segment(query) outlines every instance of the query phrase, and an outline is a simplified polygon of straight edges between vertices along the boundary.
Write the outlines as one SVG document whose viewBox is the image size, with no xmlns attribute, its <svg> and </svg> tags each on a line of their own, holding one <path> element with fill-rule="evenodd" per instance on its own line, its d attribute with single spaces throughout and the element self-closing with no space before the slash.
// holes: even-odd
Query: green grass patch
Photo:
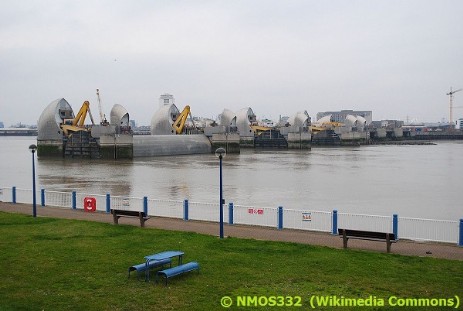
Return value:
<svg viewBox="0 0 463 311">
<path fill-rule="evenodd" d="M 409 298 L 462 298 L 463 274 L 463 262 L 429 258 L 413 257 L 353 250 L 341 250 L 290 243 L 284 243 L 232 238 L 220 240 L 216 237 L 191 233 L 168 231 L 124 225 L 114 225 L 102 223 L 26 216 L 0 212 L 0 310 L 221 310 L 221 297 L 230 296 L 235 304 L 230 309 L 282 310 L 286 308 L 273 307 L 237 308 L 236 303 L 237 296 L 301 296 L 302 309 L 309 309 L 311 296 L 333 296 L 349 298 L 367 298 L 371 296 L 386 300 L 386 306 L 366 309 L 391 310 L 398 309 L 388 305 L 388 298 L 394 296 Z M 167 250 L 181 250 L 185 252 L 184 262 L 199 261 L 201 268 L 200 273 L 194 272 L 173 278 L 168 284 L 138 281 L 134 274 L 129 280 L 126 272 L 129 266 L 144 262 L 144 256 Z M 332 310 L 332 306 L 318 309 Z M 265 298 L 258 301 L 265 304 Z M 352 307 L 343 310 L 358 309 Z"/>
</svg>

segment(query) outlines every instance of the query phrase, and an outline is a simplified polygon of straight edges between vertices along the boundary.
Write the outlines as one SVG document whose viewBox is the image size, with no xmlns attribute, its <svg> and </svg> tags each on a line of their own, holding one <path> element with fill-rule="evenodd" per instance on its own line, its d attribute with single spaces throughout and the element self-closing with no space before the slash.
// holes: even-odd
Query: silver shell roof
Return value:
<svg viewBox="0 0 463 311">
<path fill-rule="evenodd" d="M 288 123 L 289 123 L 291 127 L 297 128 L 302 127 L 308 127 L 306 126 L 310 125 L 310 119 L 309 115 L 307 111 L 301 111 L 299 112 L 298 112 L 293 116 L 288 119 Z"/>
<path fill-rule="evenodd" d="M 63 119 L 74 119 L 74 114 L 72 108 L 68 102 L 64 98 L 60 98 L 50 103 L 43 111 L 39 118 L 37 125 L 38 133 L 37 140 L 62 140 L 62 135 L 60 125 L 63 121 Z"/>
<path fill-rule="evenodd" d="M 164 105 L 159 108 L 155 113 L 152 118 L 151 123 L 151 135 L 176 135 L 172 127 L 175 120 L 180 113 L 177 107 L 173 104 L 167 104 L 169 105 Z"/>
<path fill-rule="evenodd" d="M 251 123 L 256 121 L 256 117 L 254 113 L 251 108 L 247 107 L 242 109 L 236 113 L 236 124 L 241 137 L 245 137 L 254 136 L 254 133 L 251 127 Z"/>
<path fill-rule="evenodd" d="M 220 116 L 220 125 L 227 126 L 236 126 L 236 118 L 237 118 L 235 113 L 228 109 L 224 109 L 221 115 Z"/>
<path fill-rule="evenodd" d="M 122 126 L 129 126 L 129 114 L 125 108 L 121 105 L 117 104 L 115 104 L 111 110 L 110 115 L 110 123 L 111 125 Z"/>
</svg>

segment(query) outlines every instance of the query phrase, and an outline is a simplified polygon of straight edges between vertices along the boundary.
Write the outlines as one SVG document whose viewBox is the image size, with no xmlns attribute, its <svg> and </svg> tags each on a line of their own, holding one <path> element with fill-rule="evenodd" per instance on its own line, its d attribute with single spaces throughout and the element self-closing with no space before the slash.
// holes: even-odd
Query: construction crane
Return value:
<svg viewBox="0 0 463 311">
<path fill-rule="evenodd" d="M 104 114 L 103 114 L 101 102 L 99 91 L 99 89 L 96 89 L 96 91 L 98 102 L 99 111 L 100 119 L 100 124 L 103 125 L 109 125 L 109 124 Z"/>
<path fill-rule="evenodd" d="M 172 126 L 177 134 L 181 134 L 182 133 L 186 123 L 188 116 L 189 116 L 194 125 L 194 123 L 192 119 L 190 110 L 190 106 L 187 105 L 183 110 L 178 116 L 174 122 Z"/>
<path fill-rule="evenodd" d="M 65 135 L 68 136 L 73 132 L 82 131 L 87 131 L 87 129 L 84 125 L 85 120 L 88 112 L 93 126 L 94 124 L 94 120 L 90 110 L 90 105 L 89 101 L 85 101 L 82 105 L 79 111 L 75 117 L 74 119 L 69 119 L 64 121 L 61 127 Z"/>
<path fill-rule="evenodd" d="M 453 108 L 461 108 L 459 107 L 453 107 L 453 99 L 454 93 L 458 92 L 463 90 L 462 88 L 459 89 L 454 91 L 453 92 L 452 87 L 450 87 L 450 92 L 445 95 L 449 95 L 449 123 L 451 128 L 453 128 Z"/>
</svg>

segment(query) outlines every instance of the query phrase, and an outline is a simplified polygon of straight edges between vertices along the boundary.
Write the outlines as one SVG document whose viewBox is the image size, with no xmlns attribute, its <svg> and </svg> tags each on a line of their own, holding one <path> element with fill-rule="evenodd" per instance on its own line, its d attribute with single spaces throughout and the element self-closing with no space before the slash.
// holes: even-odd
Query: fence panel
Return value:
<svg viewBox="0 0 463 311">
<path fill-rule="evenodd" d="M 33 191 L 30 189 L 26 189 L 16 188 L 16 203 L 32 204 L 33 202 Z M 36 191 L 36 203 L 39 204 L 40 204 L 40 191 Z"/>
<path fill-rule="evenodd" d="M 0 201 L 5 202 L 12 202 L 12 188 L 10 187 L 3 187 L 5 188 L 0 188 Z"/>
<path fill-rule="evenodd" d="M 283 228 L 297 229 L 302 230 L 320 231 L 327 232 L 331 232 L 332 220 L 332 212 L 310 211 L 298 210 L 284 209 L 283 214 Z"/>
<path fill-rule="evenodd" d="M 72 193 L 67 192 L 49 191 L 45 191 L 45 205 L 47 206 L 62 207 L 72 208 Z"/>
<path fill-rule="evenodd" d="M 342 213 L 338 213 L 338 228 L 368 231 L 375 231 L 392 233 L 392 216 L 368 215 L 360 214 Z"/>
<path fill-rule="evenodd" d="M 152 216 L 166 217 L 175 218 L 183 218 L 183 201 L 167 200 L 152 199 L 148 199 L 148 214 Z"/>
<path fill-rule="evenodd" d="M 143 211 L 143 198 L 130 197 L 124 196 L 110 196 L 110 203 L 111 209 L 117 209 L 134 211 L 141 212 Z"/>
<path fill-rule="evenodd" d="M 215 203 L 193 202 L 188 202 L 189 206 L 189 219 L 196 220 L 200 220 L 216 222 L 220 222 L 220 208 L 219 203 Z M 224 204 L 223 207 L 223 219 L 224 223 L 228 223 L 228 216 L 229 214 L 228 209 L 228 205 Z"/>
<path fill-rule="evenodd" d="M 277 213 L 278 209 L 270 207 L 258 207 L 248 206 L 234 205 L 234 223 L 237 224 L 256 225 L 260 226 L 277 227 Z"/>
<path fill-rule="evenodd" d="M 410 218 L 405 217 L 403 218 L 399 217 L 399 227 L 398 232 L 399 238 L 428 241 L 435 241 L 442 242 L 457 243 L 459 231 L 459 221 L 437 220 Z"/>
</svg>

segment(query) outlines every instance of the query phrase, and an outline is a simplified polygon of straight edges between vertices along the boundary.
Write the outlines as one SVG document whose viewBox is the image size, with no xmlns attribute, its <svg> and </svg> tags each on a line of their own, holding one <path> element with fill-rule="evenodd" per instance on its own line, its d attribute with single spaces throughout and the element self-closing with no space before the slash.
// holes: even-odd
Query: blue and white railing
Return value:
<svg viewBox="0 0 463 311">
<path fill-rule="evenodd" d="M 402 217 L 395 214 L 390 216 L 356 214 L 339 212 L 335 210 L 330 212 L 322 211 L 287 209 L 283 207 L 263 207 L 236 205 L 231 202 L 223 206 L 224 216 L 224 222 L 231 225 L 236 224 L 252 225 L 313 231 L 337 233 L 338 228 L 372 231 L 393 232 L 398 237 L 405 239 L 454 243 L 463 246 L 463 218 L 458 221 L 446 220 L 438 220 Z M 84 209 L 84 202 L 86 198 L 94 198 L 96 211 L 109 213 L 111 208 L 139 211 L 143 211 L 151 216 L 175 218 L 187 220 L 195 220 L 219 222 L 219 207 L 217 203 L 154 199 L 143 197 L 113 196 L 109 194 L 87 194 L 74 192 L 47 191 L 42 189 L 37 192 L 37 206 L 45 206 Z M 9 188 L 0 188 L 0 201 L 6 202 L 31 204 L 33 199 L 31 189 Z"/>
</svg>

